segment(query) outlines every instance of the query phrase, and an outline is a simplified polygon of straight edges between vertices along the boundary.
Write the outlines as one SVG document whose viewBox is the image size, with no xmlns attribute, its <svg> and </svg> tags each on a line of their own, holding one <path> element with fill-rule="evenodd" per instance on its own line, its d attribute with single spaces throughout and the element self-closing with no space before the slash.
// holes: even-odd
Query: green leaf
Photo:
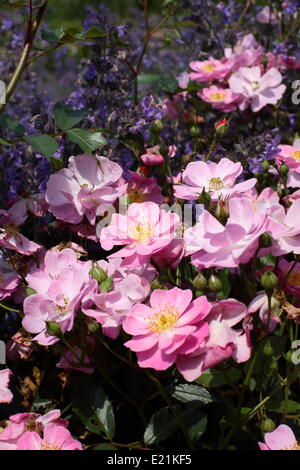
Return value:
<svg viewBox="0 0 300 470">
<path fill-rule="evenodd" d="M 10 118 L 6 113 L 2 113 L 0 116 L 0 126 L 2 126 L 14 131 L 17 134 L 22 136 L 25 132 L 25 129 L 22 124 L 15 120 Z"/>
<path fill-rule="evenodd" d="M 12 146 L 13 145 L 6 140 L 2 138 L 0 138 L 0 144 L 8 146 Z"/>
<path fill-rule="evenodd" d="M 242 374 L 240 370 L 234 367 L 230 368 L 231 369 L 226 369 L 226 373 L 218 369 L 214 368 L 204 371 L 202 375 L 195 381 L 200 384 L 206 387 L 210 387 L 215 388 L 225 385 L 229 385 L 231 381 L 231 383 L 237 382 L 241 378 Z"/>
<path fill-rule="evenodd" d="M 176 399 L 184 403 L 195 402 L 199 402 L 203 404 L 207 404 L 212 402 L 213 400 L 210 393 L 203 387 L 196 384 L 190 384 L 184 383 L 186 384 L 180 384 L 176 385 L 173 389 L 172 396 Z"/>
<path fill-rule="evenodd" d="M 196 408 L 186 410 L 181 416 L 181 419 L 187 430 L 189 436 L 191 440 L 198 440 L 206 429 L 207 423 L 207 417 L 200 410 Z"/>
<path fill-rule="evenodd" d="M 46 40 L 46 41 L 55 43 L 60 42 L 60 41 L 63 37 L 65 33 L 62 27 L 59 28 L 54 30 L 41 30 L 41 35 L 42 39 Z"/>
<path fill-rule="evenodd" d="M 31 136 L 25 136 L 24 139 L 28 144 L 32 146 L 34 150 L 43 155 L 44 155 L 50 160 L 53 154 L 57 149 L 58 145 L 56 141 L 53 137 L 46 135 L 33 135 Z"/>
<path fill-rule="evenodd" d="M 111 403 L 100 385 L 95 381 L 82 378 L 78 384 L 78 392 L 72 396 L 72 402 L 74 411 L 79 417 L 88 430 L 97 434 L 103 434 L 108 440 L 112 439 L 115 433 L 115 424 L 113 408 Z"/>
<path fill-rule="evenodd" d="M 91 153 L 97 149 L 105 145 L 107 141 L 103 136 L 101 132 L 74 128 L 75 129 L 68 130 L 67 134 L 70 140 L 74 143 L 78 144 L 85 153 Z"/>
<path fill-rule="evenodd" d="M 272 411 L 277 413 L 281 413 L 285 412 L 290 413 L 300 413 L 300 403 L 292 400 L 288 400 L 286 409 L 285 406 L 284 401 L 269 400 L 266 404 L 265 407 L 270 411 Z"/>
<path fill-rule="evenodd" d="M 62 159 L 61 158 L 57 158 L 51 157 L 50 160 L 52 167 L 55 171 L 57 171 L 63 168 L 64 168 L 65 165 Z"/>
<path fill-rule="evenodd" d="M 55 121 L 58 127 L 63 130 L 68 130 L 72 128 L 76 124 L 82 120 L 88 115 L 88 111 L 84 110 L 75 110 L 68 106 L 63 103 L 57 103 L 54 107 L 53 112 Z"/>
<path fill-rule="evenodd" d="M 158 411 L 152 416 L 144 434 L 144 441 L 146 445 L 151 445 L 162 441 L 166 439 L 172 435 L 175 431 L 178 425 L 166 406 Z"/>
<path fill-rule="evenodd" d="M 99 444 L 92 448 L 91 450 L 116 450 L 117 448 L 117 447 L 111 444 L 107 443 L 102 443 L 100 444 Z"/>
</svg>

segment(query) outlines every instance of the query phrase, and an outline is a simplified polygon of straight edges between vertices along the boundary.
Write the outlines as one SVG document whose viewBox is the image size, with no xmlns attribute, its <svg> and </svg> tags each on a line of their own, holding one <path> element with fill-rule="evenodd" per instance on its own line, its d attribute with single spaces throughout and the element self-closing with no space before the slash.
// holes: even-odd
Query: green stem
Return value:
<svg viewBox="0 0 300 470">
<path fill-rule="evenodd" d="M 12 312 L 21 313 L 19 309 L 15 309 L 7 306 L 0 302 L 0 306 L 5 309 Z"/>
</svg>

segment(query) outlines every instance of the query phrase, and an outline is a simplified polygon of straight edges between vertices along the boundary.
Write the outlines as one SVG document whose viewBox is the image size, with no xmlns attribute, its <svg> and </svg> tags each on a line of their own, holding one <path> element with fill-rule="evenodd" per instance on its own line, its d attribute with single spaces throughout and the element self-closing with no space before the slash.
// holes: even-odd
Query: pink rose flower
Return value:
<svg viewBox="0 0 300 470">
<path fill-rule="evenodd" d="M 211 309 L 204 321 L 208 322 L 209 332 L 197 348 L 192 351 L 188 349 L 184 352 L 180 351 L 176 361 L 176 365 L 179 371 L 187 381 L 193 381 L 199 377 L 205 370 L 212 367 L 231 356 L 238 362 L 244 362 L 249 359 L 251 352 L 251 346 L 243 329 L 237 329 L 232 328 L 243 319 L 247 314 L 247 309 L 244 304 L 234 299 L 227 299 L 213 304 Z"/>
<path fill-rule="evenodd" d="M 268 5 L 261 10 L 259 12 L 256 16 L 257 21 L 264 24 L 278 24 L 279 22 L 279 20 L 277 18 L 277 11 L 276 9 L 272 9 L 272 11 Z"/>
<path fill-rule="evenodd" d="M 189 163 L 183 173 L 182 177 L 184 184 L 180 185 L 174 185 L 175 196 L 182 199 L 193 200 L 197 200 L 203 190 L 209 193 L 212 200 L 224 199 L 233 195 L 242 193 L 254 187 L 256 183 L 256 179 L 254 178 L 235 184 L 236 178 L 242 173 L 243 168 L 240 162 L 235 163 L 226 158 L 222 158 L 218 163 L 210 162 L 210 163 L 201 161 Z"/>
<path fill-rule="evenodd" d="M 196 94 L 202 99 L 202 100 L 210 104 L 215 109 L 225 112 L 229 112 L 237 109 L 237 105 L 241 100 L 241 96 L 235 93 L 229 88 L 221 88 L 214 85 L 207 88 L 204 88 Z"/>
<path fill-rule="evenodd" d="M 139 367 L 151 367 L 157 370 L 164 370 L 174 364 L 178 355 L 182 352 L 189 351 L 193 352 L 208 334 L 208 329 L 205 318 L 209 312 L 211 307 L 205 296 L 200 297 L 192 302 L 192 291 L 188 290 L 183 290 L 176 287 L 168 291 L 158 289 L 152 292 L 150 299 L 150 306 L 139 304 L 135 305 L 127 317 L 123 324 L 123 329 L 134 337 L 124 345 L 137 353 Z"/>
<path fill-rule="evenodd" d="M 43 438 L 36 432 L 28 432 L 24 433 L 18 441 L 17 445 L 16 450 L 82 450 L 82 446 L 81 443 L 73 438 L 70 433 L 65 427 L 51 423 L 44 426 Z"/>
<path fill-rule="evenodd" d="M 282 84 L 282 76 L 276 68 L 269 69 L 266 73 L 262 74 L 261 67 L 257 66 L 252 67 L 242 67 L 229 78 L 228 82 L 231 90 L 236 93 L 243 95 L 243 100 L 239 105 L 239 109 L 244 110 L 250 104 L 253 112 L 257 112 L 269 103 L 275 105 L 281 98 L 286 88 L 286 86 Z"/>
<path fill-rule="evenodd" d="M 272 432 L 266 433 L 264 437 L 265 441 L 264 443 L 258 441 L 258 444 L 261 450 L 299 450 L 300 447 L 296 440 L 295 436 L 293 432 L 289 426 L 281 424 Z"/>
<path fill-rule="evenodd" d="M 211 57 L 207 60 L 203 61 L 193 61 L 189 64 L 193 72 L 189 73 L 190 79 L 200 82 L 205 82 L 210 81 L 216 79 L 221 79 L 227 76 L 231 69 L 231 63 L 226 59 L 221 60 L 217 60 Z"/>
<path fill-rule="evenodd" d="M 0 252 L 0 301 L 11 295 L 15 290 L 19 284 L 20 280 L 19 276 L 16 272 L 5 260 L 2 254 Z"/>
<path fill-rule="evenodd" d="M 85 215 L 90 223 L 90 224 L 95 225 L 96 214 L 98 207 L 103 204 L 113 204 L 117 198 L 124 194 L 127 185 L 119 186 L 116 184 L 122 174 L 122 168 L 116 163 L 102 156 L 78 155 L 70 157 L 68 168 L 61 169 L 58 173 L 51 175 L 48 181 L 45 198 L 49 205 L 49 209 L 58 219 L 75 224 L 82 222 Z"/>
<path fill-rule="evenodd" d="M 100 242 L 102 247 L 106 250 L 110 250 L 116 245 L 126 245 L 119 251 L 109 256 L 110 259 L 117 257 L 125 258 L 128 265 L 133 266 L 139 266 L 144 264 L 149 261 L 152 256 L 170 244 L 172 240 L 176 237 L 176 231 L 180 222 L 179 216 L 174 213 L 161 210 L 157 204 L 149 202 L 143 203 L 134 203 L 129 205 L 127 215 L 117 214 L 112 215 L 110 226 L 102 228 L 100 235 Z"/>
</svg>

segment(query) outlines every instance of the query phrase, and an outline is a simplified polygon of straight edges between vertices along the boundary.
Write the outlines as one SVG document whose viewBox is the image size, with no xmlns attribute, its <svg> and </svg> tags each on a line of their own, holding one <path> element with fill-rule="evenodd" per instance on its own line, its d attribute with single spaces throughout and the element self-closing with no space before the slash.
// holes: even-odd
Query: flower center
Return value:
<svg viewBox="0 0 300 470">
<path fill-rule="evenodd" d="M 154 333 L 165 331 L 172 328 L 178 320 L 180 313 L 177 308 L 169 304 L 165 304 L 159 311 L 155 313 L 148 319 L 148 323 L 150 331 Z"/>
<path fill-rule="evenodd" d="M 42 442 L 40 446 L 41 450 L 60 450 L 60 446 L 58 446 L 55 444 L 47 441 L 43 441 L 45 442 Z"/>
<path fill-rule="evenodd" d="M 300 286 L 300 272 L 294 272 L 289 275 L 287 279 L 288 283 L 296 286 Z"/>
<path fill-rule="evenodd" d="M 130 203 L 136 203 L 143 202 L 144 200 L 144 194 L 136 190 L 129 190 L 127 194 L 129 204 Z"/>
<path fill-rule="evenodd" d="M 251 83 L 253 91 L 255 91 L 259 89 L 260 85 L 261 84 L 257 81 L 252 81 Z"/>
<path fill-rule="evenodd" d="M 61 304 L 55 304 L 54 309 L 57 314 L 61 316 L 62 316 L 68 313 L 69 306 L 70 302 L 70 300 L 67 296 L 63 295 L 62 294 L 62 299 Z"/>
<path fill-rule="evenodd" d="M 25 427 L 26 431 L 33 432 L 40 432 L 42 429 L 42 424 L 38 422 L 33 420 L 30 420 L 25 423 Z"/>
<path fill-rule="evenodd" d="M 214 178 L 211 178 L 209 181 L 209 190 L 213 191 L 223 189 L 225 187 L 222 179 L 218 177 Z"/>
<path fill-rule="evenodd" d="M 212 93 L 209 95 L 211 100 L 214 101 L 222 101 L 225 97 L 225 93 L 223 92 L 214 92 L 216 93 Z"/>
<path fill-rule="evenodd" d="M 139 242 L 142 242 L 147 240 L 152 236 L 153 230 L 152 226 L 148 223 L 139 223 L 136 225 L 134 225 L 129 229 L 128 234 L 129 237 Z"/>
<path fill-rule="evenodd" d="M 300 450 L 300 443 L 298 442 L 294 442 L 296 443 L 285 446 L 279 450 Z"/>
<path fill-rule="evenodd" d="M 300 150 L 297 150 L 297 152 L 296 150 L 292 156 L 296 161 L 300 161 Z"/>
<path fill-rule="evenodd" d="M 206 65 L 202 65 L 204 66 L 202 67 L 205 72 L 212 72 L 216 69 L 215 68 L 212 64 L 204 64 Z"/>
<path fill-rule="evenodd" d="M 7 235 L 14 236 L 18 235 L 19 233 L 17 225 L 13 223 L 9 223 L 4 225 L 4 229 Z"/>
</svg>

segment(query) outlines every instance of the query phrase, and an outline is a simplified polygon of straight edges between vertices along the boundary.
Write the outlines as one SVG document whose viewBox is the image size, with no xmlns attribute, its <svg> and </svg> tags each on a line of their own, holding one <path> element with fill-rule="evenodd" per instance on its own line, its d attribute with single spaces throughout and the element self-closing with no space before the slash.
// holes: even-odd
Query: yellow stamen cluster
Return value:
<svg viewBox="0 0 300 470">
<path fill-rule="evenodd" d="M 46 442 L 48 441 L 41 443 L 41 450 L 60 450 L 60 446 L 57 446 L 57 445 L 50 442 Z"/>
<path fill-rule="evenodd" d="M 66 314 L 68 311 L 70 300 L 67 296 L 63 295 L 62 298 L 64 305 L 60 305 L 56 304 L 54 308 L 57 313 L 62 316 Z"/>
<path fill-rule="evenodd" d="M 300 150 L 298 150 L 294 152 L 292 156 L 296 161 L 300 161 Z"/>
<path fill-rule="evenodd" d="M 213 191 L 223 189 L 225 187 L 223 182 L 221 178 L 217 177 L 213 178 L 211 178 L 209 182 L 209 190 Z"/>
<path fill-rule="evenodd" d="M 212 101 L 222 101 L 225 97 L 225 93 L 223 92 L 214 92 L 216 93 L 211 93 L 209 96 Z"/>
<path fill-rule="evenodd" d="M 208 72 L 212 72 L 216 69 L 215 68 L 212 64 L 208 63 L 210 64 L 206 64 L 202 66 L 202 68 L 204 71 L 210 73 Z"/>
<path fill-rule="evenodd" d="M 287 279 L 288 283 L 296 286 L 300 286 L 300 272 L 294 272 L 290 274 Z"/>
<path fill-rule="evenodd" d="M 285 446 L 279 450 L 300 450 L 300 442 L 295 442 L 294 444 Z"/>
<path fill-rule="evenodd" d="M 41 432 L 42 430 L 42 423 L 32 420 L 30 420 L 25 423 L 25 427 L 26 431 L 33 432 Z"/>
<path fill-rule="evenodd" d="M 127 194 L 129 204 L 130 203 L 137 203 L 144 202 L 145 196 L 144 194 L 136 190 L 129 190 Z"/>
<path fill-rule="evenodd" d="M 169 304 L 165 304 L 159 311 L 155 313 L 148 319 L 148 323 L 150 331 L 154 333 L 165 331 L 172 328 L 178 320 L 180 313 L 177 308 Z"/>
<path fill-rule="evenodd" d="M 128 236 L 133 239 L 139 242 L 143 242 L 147 240 L 152 237 L 153 230 L 152 226 L 148 223 L 139 223 L 136 225 L 131 226 L 128 232 Z"/>
</svg>

